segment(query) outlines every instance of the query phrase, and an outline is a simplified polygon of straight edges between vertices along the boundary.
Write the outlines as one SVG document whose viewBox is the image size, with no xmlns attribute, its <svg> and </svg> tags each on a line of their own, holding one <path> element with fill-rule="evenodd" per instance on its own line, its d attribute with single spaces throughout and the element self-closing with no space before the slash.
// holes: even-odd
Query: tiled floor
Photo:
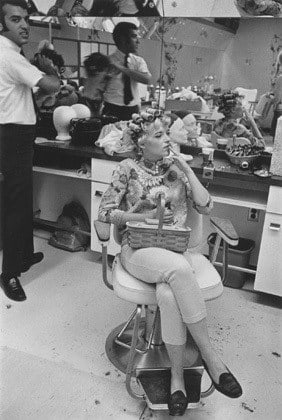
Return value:
<svg viewBox="0 0 282 420">
<path fill-rule="evenodd" d="M 1 310 L 1 400 L 0 419 L 5 420 L 62 420 L 67 419 L 86 420 L 149 420 L 170 419 L 167 412 L 150 412 L 143 401 L 139 402 L 128 396 L 124 384 L 124 376 L 111 365 L 106 356 L 104 346 L 107 335 L 113 327 L 125 320 L 132 309 L 131 305 L 118 299 L 102 283 L 100 261 L 97 254 L 80 252 L 74 254 L 52 248 L 43 238 L 36 238 L 36 249 L 44 251 L 45 260 L 20 278 L 27 295 L 27 302 L 19 303 L 11 301 L 1 292 L 0 300 Z M 279 307 L 280 300 L 271 296 L 261 295 L 248 291 L 225 288 L 223 296 L 208 304 L 210 334 L 213 342 L 219 353 L 240 381 L 244 390 L 243 396 L 236 400 L 231 400 L 216 392 L 201 403 L 199 408 L 187 411 L 183 419 L 236 420 L 246 419 L 277 420 L 281 418 L 282 409 L 281 398 L 281 311 Z"/>
</svg>

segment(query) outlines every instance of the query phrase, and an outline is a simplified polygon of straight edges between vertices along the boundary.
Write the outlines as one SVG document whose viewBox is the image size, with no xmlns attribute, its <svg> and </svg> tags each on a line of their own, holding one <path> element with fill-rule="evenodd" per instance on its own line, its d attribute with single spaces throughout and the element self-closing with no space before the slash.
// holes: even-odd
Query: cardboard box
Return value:
<svg viewBox="0 0 282 420">
<path fill-rule="evenodd" d="M 191 100 L 182 100 L 178 99 L 174 100 L 170 99 L 167 99 L 165 103 L 165 110 L 170 111 L 181 111 L 192 112 L 192 113 L 196 111 L 200 112 L 202 108 L 202 102 L 200 98 L 198 98 L 193 101 Z"/>
</svg>

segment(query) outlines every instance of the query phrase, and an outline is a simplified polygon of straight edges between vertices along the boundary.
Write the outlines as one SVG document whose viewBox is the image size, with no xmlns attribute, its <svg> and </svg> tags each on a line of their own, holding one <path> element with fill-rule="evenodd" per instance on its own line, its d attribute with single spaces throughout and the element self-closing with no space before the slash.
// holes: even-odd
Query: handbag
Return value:
<svg viewBox="0 0 282 420">
<path fill-rule="evenodd" d="M 157 198 L 158 202 L 157 211 L 158 219 L 146 219 L 145 222 L 126 222 L 127 230 L 127 240 L 130 247 L 136 249 L 141 248 L 154 247 L 163 248 L 175 252 L 184 253 L 188 247 L 191 229 L 188 227 L 186 228 L 173 225 L 163 225 L 163 220 L 165 208 L 165 200 L 163 194 L 158 194 Z"/>
<path fill-rule="evenodd" d="M 72 139 L 71 142 L 72 144 L 82 146 L 94 146 L 95 141 L 97 140 L 100 134 L 102 127 L 102 123 L 100 118 L 89 117 L 91 118 L 75 118 L 71 120 L 70 125 L 70 134 Z"/>
</svg>

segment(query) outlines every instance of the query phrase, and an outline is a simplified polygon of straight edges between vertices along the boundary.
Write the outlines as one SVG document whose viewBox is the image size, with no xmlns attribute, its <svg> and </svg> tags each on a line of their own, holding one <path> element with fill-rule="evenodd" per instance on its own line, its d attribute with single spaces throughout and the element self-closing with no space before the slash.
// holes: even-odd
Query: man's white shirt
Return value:
<svg viewBox="0 0 282 420">
<path fill-rule="evenodd" d="M 121 106 L 125 106 L 124 101 L 124 88 L 123 75 L 121 71 L 117 74 L 113 74 L 110 78 L 105 91 L 104 96 L 104 101 L 116 105 Z M 129 54 L 128 61 L 128 68 L 132 70 L 138 71 L 145 74 L 150 74 L 148 67 L 145 61 L 142 57 L 133 54 Z M 133 99 L 127 106 L 133 106 L 140 105 L 139 83 L 131 78 L 131 88 Z M 125 56 L 126 55 L 117 49 L 113 54 L 109 56 L 110 60 L 124 66 Z"/>
<path fill-rule="evenodd" d="M 36 123 L 36 116 L 31 91 L 43 76 L 43 73 L 34 66 L 24 57 L 20 53 L 21 49 L 13 42 L 4 36 L 0 35 L 0 116 L 0 124 L 10 124 L 8 123 L 27 125 L 32 125 Z"/>
</svg>

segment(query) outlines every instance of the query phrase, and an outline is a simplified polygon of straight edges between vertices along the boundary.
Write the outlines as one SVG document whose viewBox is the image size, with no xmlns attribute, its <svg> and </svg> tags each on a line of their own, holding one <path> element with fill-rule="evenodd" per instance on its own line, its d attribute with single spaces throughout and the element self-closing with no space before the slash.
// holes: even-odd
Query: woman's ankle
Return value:
<svg viewBox="0 0 282 420">
<path fill-rule="evenodd" d="M 203 354 L 202 357 L 209 371 L 209 373 L 215 381 L 216 382 L 218 382 L 218 380 L 221 374 L 228 371 L 225 364 L 217 354 L 214 350 L 213 354 L 208 355 L 204 356 Z"/>
<path fill-rule="evenodd" d="M 179 374 L 180 373 L 171 373 L 171 385 L 170 390 L 171 388 L 171 394 L 173 394 L 175 392 L 180 390 L 181 391 L 186 395 L 185 383 L 184 380 L 183 373 Z"/>
</svg>

